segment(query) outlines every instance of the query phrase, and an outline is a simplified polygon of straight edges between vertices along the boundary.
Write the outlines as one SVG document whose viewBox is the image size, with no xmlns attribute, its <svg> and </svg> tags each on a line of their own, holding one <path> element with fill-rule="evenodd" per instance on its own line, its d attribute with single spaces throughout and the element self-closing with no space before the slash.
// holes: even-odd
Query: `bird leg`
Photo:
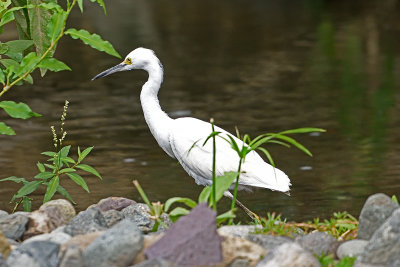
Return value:
<svg viewBox="0 0 400 267">
<path fill-rule="evenodd" d="M 244 210 L 249 217 L 253 220 L 260 220 L 259 216 L 253 212 L 249 209 L 236 198 L 235 201 L 235 202 L 240 208 Z M 228 190 L 224 192 L 224 196 L 225 196 L 231 199 L 232 201 L 233 197 L 233 196 Z"/>
</svg>

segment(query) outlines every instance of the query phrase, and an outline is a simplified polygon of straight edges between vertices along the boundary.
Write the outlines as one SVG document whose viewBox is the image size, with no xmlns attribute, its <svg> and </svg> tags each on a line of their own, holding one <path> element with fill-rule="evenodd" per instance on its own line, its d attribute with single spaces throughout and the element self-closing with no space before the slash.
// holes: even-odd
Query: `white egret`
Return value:
<svg viewBox="0 0 400 267">
<path fill-rule="evenodd" d="M 153 51 L 145 48 L 137 48 L 128 54 L 123 62 L 97 75 L 93 79 L 97 79 L 119 71 L 126 71 L 136 69 L 141 69 L 147 71 L 149 76 L 147 81 L 143 86 L 140 95 L 140 99 L 145 119 L 151 132 L 159 145 L 170 157 L 177 159 L 188 174 L 195 179 L 195 183 L 206 186 L 212 184 L 212 153 L 213 149 L 212 142 L 208 142 L 206 145 L 202 146 L 203 142 L 210 134 L 212 130 L 211 124 L 195 118 L 186 117 L 182 118 L 172 119 L 161 109 L 157 95 L 163 80 L 163 66 Z M 291 183 L 287 175 L 283 172 L 267 163 L 253 150 L 246 157 L 245 161 L 242 165 L 242 171 L 239 181 L 239 189 L 249 189 L 253 187 L 266 188 L 287 193 L 289 191 Z M 239 158 L 237 154 L 226 141 L 220 138 L 216 138 L 216 175 L 219 176 L 229 171 L 236 171 L 238 166 Z M 215 126 L 215 131 L 222 132 L 223 135 L 231 135 L 240 147 L 243 142 L 223 129 Z M 255 215 L 237 201 L 238 205 L 242 207 L 250 216 Z M 232 199 L 232 194 L 227 190 L 224 195 Z M 197 144 L 192 149 L 193 143 Z"/>
</svg>

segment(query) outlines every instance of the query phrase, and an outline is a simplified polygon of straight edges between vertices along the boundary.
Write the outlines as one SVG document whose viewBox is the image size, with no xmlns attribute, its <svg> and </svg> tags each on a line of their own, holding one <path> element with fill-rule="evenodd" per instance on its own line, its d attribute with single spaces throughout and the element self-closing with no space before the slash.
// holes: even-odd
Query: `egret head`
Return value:
<svg viewBox="0 0 400 267">
<path fill-rule="evenodd" d="M 161 64 L 155 54 L 152 50 L 140 47 L 134 50 L 127 55 L 122 63 L 110 68 L 95 76 L 92 80 L 94 80 L 111 74 L 116 72 L 125 71 L 136 69 L 141 69 L 148 70 L 155 62 L 161 66 Z"/>
</svg>

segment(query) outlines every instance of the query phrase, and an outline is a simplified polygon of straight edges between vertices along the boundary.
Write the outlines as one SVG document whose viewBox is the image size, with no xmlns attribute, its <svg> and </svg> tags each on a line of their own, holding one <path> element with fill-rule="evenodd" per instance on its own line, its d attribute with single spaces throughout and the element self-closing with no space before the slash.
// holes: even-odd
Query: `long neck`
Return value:
<svg viewBox="0 0 400 267">
<path fill-rule="evenodd" d="M 160 146 L 169 156 L 174 157 L 169 141 L 170 128 L 173 121 L 161 108 L 158 99 L 157 95 L 163 80 L 163 69 L 157 58 L 153 62 L 148 64 L 145 69 L 149 75 L 148 81 L 143 85 L 140 96 L 141 103 L 145 119 L 152 134 Z"/>
</svg>

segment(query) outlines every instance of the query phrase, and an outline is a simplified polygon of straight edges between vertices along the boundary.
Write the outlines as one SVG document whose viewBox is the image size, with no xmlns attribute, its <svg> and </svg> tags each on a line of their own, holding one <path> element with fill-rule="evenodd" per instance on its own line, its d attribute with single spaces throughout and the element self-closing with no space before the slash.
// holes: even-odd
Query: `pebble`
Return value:
<svg viewBox="0 0 400 267">
<path fill-rule="evenodd" d="M 20 239 L 24 233 L 29 219 L 27 218 L 29 217 L 24 214 L 17 213 L 3 217 L 0 218 L 0 229 L 6 237 L 11 239 L 16 240 Z"/>
<path fill-rule="evenodd" d="M 267 250 L 257 244 L 243 238 L 232 236 L 223 236 L 222 246 L 223 262 L 226 264 L 233 264 L 237 259 L 242 259 L 249 263 L 251 266 L 255 266 L 258 261 L 267 254 Z"/>
<path fill-rule="evenodd" d="M 127 266 L 132 263 L 139 251 L 141 250 L 143 242 L 143 235 L 139 229 L 133 221 L 127 218 L 113 226 L 113 227 L 105 232 L 93 241 L 83 252 L 84 261 L 87 267 Z"/>
<path fill-rule="evenodd" d="M 296 242 L 304 248 L 310 251 L 311 253 L 319 256 L 323 254 L 326 255 L 330 254 L 334 254 L 339 244 L 339 242 L 332 236 L 324 232 L 314 232 L 304 236 L 300 236 L 295 239 Z"/>
<path fill-rule="evenodd" d="M 81 212 L 76 216 L 68 223 L 64 229 L 64 232 L 72 236 L 80 235 L 92 232 L 107 230 L 107 223 L 102 213 L 98 210 L 94 208 L 91 208 Z"/>
<path fill-rule="evenodd" d="M 317 259 L 308 251 L 304 249 L 298 244 L 294 242 L 289 243 L 285 243 L 279 246 L 266 255 L 264 259 L 259 262 L 256 266 L 259 267 L 294 267 L 292 266 L 301 267 L 319 267 L 321 266 Z"/>
<path fill-rule="evenodd" d="M 336 253 L 339 259 L 341 259 L 345 257 L 355 257 L 361 254 L 364 250 L 366 245 L 367 245 L 368 241 L 364 240 L 360 240 L 354 239 L 356 240 L 351 240 L 343 242 L 338 248 Z"/>
<path fill-rule="evenodd" d="M 384 194 L 380 193 L 371 196 L 367 199 L 361 211 L 359 219 L 359 226 L 357 239 L 369 240 L 377 229 L 378 229 L 393 212 L 393 211 L 400 206 L 391 199 L 391 198 Z"/>
</svg>

